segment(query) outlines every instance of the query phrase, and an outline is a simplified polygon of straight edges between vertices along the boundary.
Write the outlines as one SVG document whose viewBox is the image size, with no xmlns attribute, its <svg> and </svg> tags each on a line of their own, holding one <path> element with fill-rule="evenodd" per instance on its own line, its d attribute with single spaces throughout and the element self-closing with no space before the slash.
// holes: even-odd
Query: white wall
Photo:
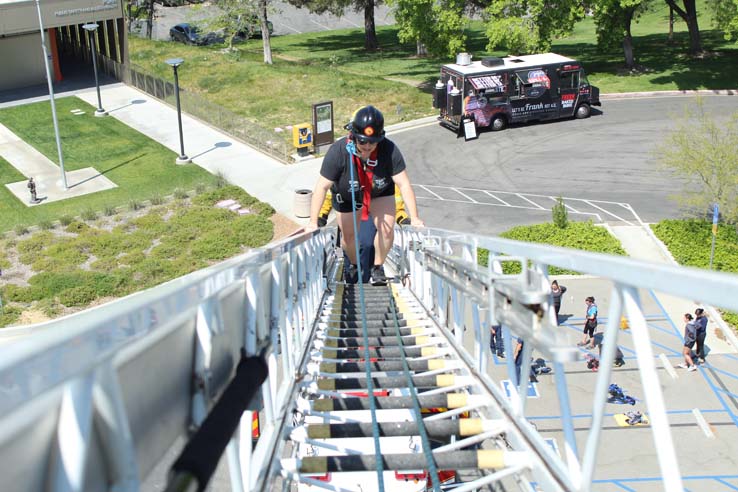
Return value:
<svg viewBox="0 0 738 492">
<path fill-rule="evenodd" d="M 0 38 L 0 59 L 2 63 L 0 81 L 0 90 L 6 90 L 14 88 L 23 87 L 45 83 L 46 80 L 40 34 L 38 32 L 31 34 Z M 47 48 L 49 47 L 47 33 Z M 54 68 L 50 64 L 50 69 Z"/>
</svg>

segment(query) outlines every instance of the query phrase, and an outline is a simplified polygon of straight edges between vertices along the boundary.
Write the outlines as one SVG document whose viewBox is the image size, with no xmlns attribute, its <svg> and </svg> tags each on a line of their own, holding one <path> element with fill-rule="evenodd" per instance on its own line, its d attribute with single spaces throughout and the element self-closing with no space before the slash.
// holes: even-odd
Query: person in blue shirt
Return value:
<svg viewBox="0 0 738 492">
<path fill-rule="evenodd" d="M 595 299 L 592 295 L 584 299 L 587 307 L 586 315 L 586 319 L 583 332 L 584 336 L 582 342 L 578 343 L 579 346 L 584 346 L 594 350 L 595 346 L 595 341 L 594 334 L 598 323 L 597 322 L 598 308 L 595 303 Z"/>
</svg>

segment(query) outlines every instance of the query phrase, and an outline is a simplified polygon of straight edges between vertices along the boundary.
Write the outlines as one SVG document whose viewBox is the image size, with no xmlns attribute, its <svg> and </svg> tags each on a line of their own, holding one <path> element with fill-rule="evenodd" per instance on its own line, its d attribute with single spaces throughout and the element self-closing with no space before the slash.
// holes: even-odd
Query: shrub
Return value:
<svg viewBox="0 0 738 492">
<path fill-rule="evenodd" d="M 150 204 L 153 205 L 161 205 L 164 201 L 163 197 L 159 194 L 156 194 L 149 199 Z"/>
<path fill-rule="evenodd" d="M 562 229 L 567 227 L 568 223 L 568 212 L 566 207 L 561 196 L 559 196 L 556 203 L 552 209 L 552 213 L 553 223 L 558 227 Z"/>
<path fill-rule="evenodd" d="M 22 313 L 22 308 L 15 306 L 4 305 L 0 310 L 0 327 L 4 327 L 12 325 L 17 322 L 20 317 Z"/>
<path fill-rule="evenodd" d="M 96 219 L 97 218 L 97 214 L 94 210 L 90 209 L 84 209 L 81 214 L 81 218 L 85 221 L 92 221 Z"/>
<path fill-rule="evenodd" d="M 8 284 L 3 287 L 2 292 L 2 296 L 5 301 L 21 303 L 29 303 L 42 298 L 36 290 L 31 287 L 25 287 L 12 284 Z"/>
<path fill-rule="evenodd" d="M 569 248 L 615 255 L 626 255 L 619 243 L 606 229 L 596 226 L 590 222 L 570 222 L 566 228 L 562 229 L 551 223 L 515 227 L 500 235 L 505 238 L 527 242 L 540 243 Z M 503 273 L 517 273 L 521 270 L 518 262 L 503 262 Z M 488 250 L 479 250 L 477 259 L 479 264 L 487 267 L 488 261 Z M 552 275 L 573 274 L 579 273 L 550 266 L 549 270 Z"/>
<path fill-rule="evenodd" d="M 99 297 L 93 286 L 87 285 L 80 285 L 62 291 L 59 295 L 59 299 L 60 303 L 68 307 L 77 306 L 85 306 Z"/>
<path fill-rule="evenodd" d="M 117 207 L 116 207 L 112 205 L 105 205 L 103 209 L 103 214 L 108 217 L 113 216 L 117 213 Z"/>
<path fill-rule="evenodd" d="M 222 171 L 218 171 L 215 176 L 215 187 L 218 188 L 224 188 L 229 186 L 230 184 L 226 176 Z"/>
<path fill-rule="evenodd" d="M 654 233 L 667 247 L 678 264 L 705 269 L 709 268 L 710 260 L 712 236 L 712 225 L 711 221 L 695 219 L 687 220 L 665 220 L 651 226 Z M 733 272 L 738 272 L 738 235 L 734 227 L 728 226 L 720 226 L 717 230 L 713 269 L 720 271 Z"/>
<path fill-rule="evenodd" d="M 14 229 L 15 234 L 18 236 L 22 236 L 28 233 L 29 231 L 28 227 L 24 225 L 17 225 Z"/>
<path fill-rule="evenodd" d="M 69 233 L 78 234 L 83 232 L 91 228 L 83 222 L 73 221 L 66 227 L 65 231 Z"/>
<path fill-rule="evenodd" d="M 196 185 L 195 189 L 195 193 L 197 194 L 201 194 L 203 193 L 207 190 L 207 186 L 205 184 L 201 183 L 200 183 Z"/>
<path fill-rule="evenodd" d="M 184 199 L 188 198 L 188 195 L 186 191 L 180 188 L 176 188 L 178 189 L 175 189 L 173 194 L 176 199 Z"/>
<path fill-rule="evenodd" d="M 55 227 L 54 223 L 50 220 L 46 219 L 47 220 L 41 220 L 38 224 L 38 225 L 41 230 L 50 230 L 54 228 Z"/>
<path fill-rule="evenodd" d="M 59 217 L 59 221 L 62 226 L 65 227 L 72 223 L 74 221 L 73 217 L 72 217 L 68 215 L 63 215 Z"/>
<path fill-rule="evenodd" d="M 128 207 L 130 211 L 135 211 L 139 210 L 143 208 L 143 204 L 138 200 L 134 199 L 130 199 L 128 203 Z"/>
</svg>

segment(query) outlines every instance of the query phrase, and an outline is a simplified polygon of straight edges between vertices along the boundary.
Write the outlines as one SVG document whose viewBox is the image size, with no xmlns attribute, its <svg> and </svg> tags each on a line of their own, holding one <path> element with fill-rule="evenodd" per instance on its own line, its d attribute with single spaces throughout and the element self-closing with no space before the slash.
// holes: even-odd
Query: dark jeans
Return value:
<svg viewBox="0 0 738 492">
<path fill-rule="evenodd" d="M 502 326 L 496 326 L 491 330 L 490 337 L 490 350 L 500 356 L 504 353 L 504 345 L 502 331 Z"/>
<path fill-rule="evenodd" d="M 698 332 L 696 336 L 696 353 L 697 357 L 704 359 L 705 358 L 704 347 L 704 343 L 706 336 L 706 331 L 704 332 Z"/>
<path fill-rule="evenodd" d="M 371 269 L 374 263 L 375 250 L 374 245 L 374 238 L 376 233 L 376 229 L 371 218 L 360 223 L 359 238 L 358 236 L 360 250 L 359 257 L 362 273 L 362 283 L 368 283 L 370 279 Z M 348 266 L 349 262 L 348 256 L 344 252 L 344 265 Z M 354 245 L 347 245 L 353 249 Z"/>
</svg>

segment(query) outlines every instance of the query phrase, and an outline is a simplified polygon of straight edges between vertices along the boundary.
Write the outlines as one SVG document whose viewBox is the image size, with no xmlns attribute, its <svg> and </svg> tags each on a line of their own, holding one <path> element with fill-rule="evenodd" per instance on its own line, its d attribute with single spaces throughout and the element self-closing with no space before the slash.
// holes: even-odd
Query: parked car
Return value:
<svg viewBox="0 0 738 492">
<path fill-rule="evenodd" d="M 222 37 L 220 37 L 215 33 L 211 32 L 203 34 L 197 26 L 187 23 L 181 23 L 172 27 L 169 32 L 170 40 L 181 42 L 187 44 L 203 45 L 217 43 L 223 41 Z"/>
</svg>

